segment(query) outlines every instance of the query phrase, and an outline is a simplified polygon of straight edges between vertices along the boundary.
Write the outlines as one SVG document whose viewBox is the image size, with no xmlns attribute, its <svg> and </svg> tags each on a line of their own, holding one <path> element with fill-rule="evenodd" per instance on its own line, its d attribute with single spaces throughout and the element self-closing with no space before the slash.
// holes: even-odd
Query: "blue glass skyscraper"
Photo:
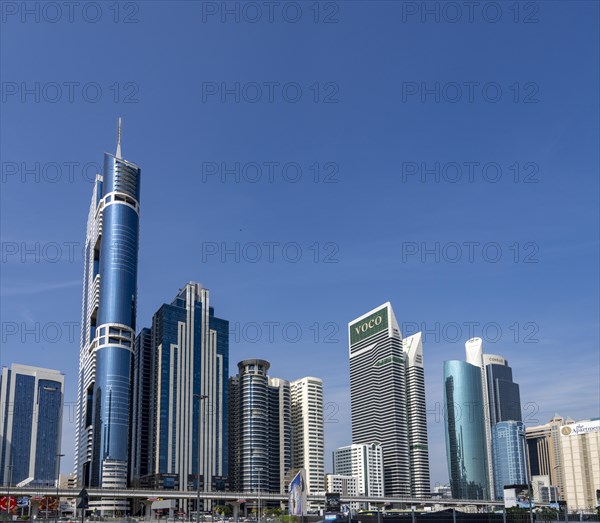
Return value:
<svg viewBox="0 0 600 523">
<path fill-rule="evenodd" d="M 64 376 L 58 371 L 17 364 L 13 364 L 10 369 L 4 368 L 0 377 L 0 482 L 4 485 L 13 485 L 23 482 L 29 485 L 54 485 L 59 473 L 57 459 L 61 446 L 61 440 Z"/>
<path fill-rule="evenodd" d="M 181 289 L 173 301 L 162 305 L 154 315 L 151 330 L 144 329 L 138 338 L 137 351 L 138 359 L 134 371 L 134 379 L 142 395 L 144 384 L 148 385 L 150 398 L 139 401 L 134 411 L 133 427 L 139 428 L 132 450 L 133 464 L 140 463 L 140 484 L 144 487 L 197 490 L 198 473 L 203 483 L 202 490 L 209 491 L 217 489 L 217 485 L 228 473 L 228 414 L 229 321 L 216 317 L 209 301 L 209 290 L 197 283 L 190 282 Z M 180 505 L 180 509 L 188 511 L 196 509 L 191 502 L 188 507 Z"/>
<path fill-rule="evenodd" d="M 79 485 L 110 488 L 121 488 L 127 486 L 130 395 L 130 376 L 136 317 L 140 182 L 140 167 L 121 158 L 120 120 L 116 155 L 105 153 L 103 173 L 96 177 L 88 218 L 84 257 L 84 274 L 76 437 L 75 469 Z M 121 505 L 113 505 L 114 510 L 124 509 Z"/>
<path fill-rule="evenodd" d="M 493 450 L 496 499 L 503 499 L 504 495 L 503 488 L 507 485 L 522 485 L 528 483 L 528 479 L 526 457 L 525 427 L 522 421 L 502 421 L 495 424 L 492 429 Z"/>
<path fill-rule="evenodd" d="M 492 426 L 501 421 L 522 421 L 520 394 L 520 389 L 518 384 L 513 382 L 512 370 L 507 361 L 500 356 L 484 354 L 484 360 L 487 377 L 490 418 Z"/>
<path fill-rule="evenodd" d="M 450 484 L 453 499 L 490 499 L 486 442 L 485 421 L 481 373 L 478 367 L 462 361 L 454 360 L 444 362 L 444 403 L 446 446 Z"/>
</svg>

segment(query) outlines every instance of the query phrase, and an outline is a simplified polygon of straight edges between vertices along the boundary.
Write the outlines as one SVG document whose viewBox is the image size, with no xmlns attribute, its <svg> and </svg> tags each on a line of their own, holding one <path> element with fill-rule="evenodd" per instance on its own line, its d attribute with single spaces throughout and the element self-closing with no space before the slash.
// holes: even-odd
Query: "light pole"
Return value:
<svg viewBox="0 0 600 523">
<path fill-rule="evenodd" d="M 60 462 L 62 457 L 64 457 L 64 454 L 58 453 L 56 455 L 57 459 L 56 492 L 57 494 L 56 499 L 57 505 L 56 514 L 56 520 L 58 523 L 60 508 L 59 490 L 60 472 Z"/>
<path fill-rule="evenodd" d="M 208 396 L 204 394 L 194 394 L 193 396 L 198 399 L 198 411 L 197 434 L 198 443 L 197 448 L 197 488 L 196 519 L 196 523 L 200 523 L 200 475 L 201 453 L 201 437 L 200 439 L 201 423 L 202 401 L 208 398 Z"/>
<path fill-rule="evenodd" d="M 12 474 L 13 466 L 14 466 L 12 463 L 6 467 L 9 469 L 9 474 L 7 490 L 7 509 L 6 507 L 7 515 L 7 520 L 10 520 L 10 488 L 12 481 Z M 12 454 L 11 456 L 11 463 L 12 461 Z"/>
</svg>

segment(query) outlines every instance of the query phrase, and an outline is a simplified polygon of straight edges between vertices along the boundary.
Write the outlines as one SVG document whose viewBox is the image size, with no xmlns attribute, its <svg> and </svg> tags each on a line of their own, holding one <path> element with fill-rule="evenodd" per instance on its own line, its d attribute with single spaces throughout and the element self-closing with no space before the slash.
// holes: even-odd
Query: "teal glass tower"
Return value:
<svg viewBox="0 0 600 523">
<path fill-rule="evenodd" d="M 452 360 L 444 362 L 444 404 L 446 447 L 452 497 L 456 499 L 490 499 L 488 476 L 485 423 L 481 373 L 479 368 L 463 361 Z"/>
</svg>

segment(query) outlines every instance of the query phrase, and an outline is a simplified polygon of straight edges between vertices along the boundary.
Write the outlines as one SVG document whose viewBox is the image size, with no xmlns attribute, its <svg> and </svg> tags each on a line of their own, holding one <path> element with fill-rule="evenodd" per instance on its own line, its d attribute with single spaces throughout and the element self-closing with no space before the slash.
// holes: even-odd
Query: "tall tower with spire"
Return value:
<svg viewBox="0 0 600 523">
<path fill-rule="evenodd" d="M 121 121 L 119 117 L 116 154 L 105 153 L 103 173 L 96 176 L 88 218 L 84 255 L 84 266 L 79 376 L 78 375 L 75 471 L 79 486 L 113 488 L 125 488 L 127 483 L 130 395 L 130 376 L 136 324 L 137 278 L 140 196 L 140 167 L 123 159 L 121 151 Z M 96 507 L 105 514 L 126 509 L 126 502 L 101 500 Z"/>
</svg>

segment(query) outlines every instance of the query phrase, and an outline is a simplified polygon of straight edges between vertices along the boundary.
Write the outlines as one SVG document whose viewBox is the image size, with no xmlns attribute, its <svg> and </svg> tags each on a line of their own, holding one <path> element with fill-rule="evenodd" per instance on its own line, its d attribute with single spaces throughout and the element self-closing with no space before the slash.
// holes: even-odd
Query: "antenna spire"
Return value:
<svg viewBox="0 0 600 523">
<path fill-rule="evenodd" d="M 121 140 L 122 122 L 122 118 L 120 117 L 118 118 L 117 137 L 117 141 L 116 156 L 117 158 L 121 158 Z"/>
</svg>

